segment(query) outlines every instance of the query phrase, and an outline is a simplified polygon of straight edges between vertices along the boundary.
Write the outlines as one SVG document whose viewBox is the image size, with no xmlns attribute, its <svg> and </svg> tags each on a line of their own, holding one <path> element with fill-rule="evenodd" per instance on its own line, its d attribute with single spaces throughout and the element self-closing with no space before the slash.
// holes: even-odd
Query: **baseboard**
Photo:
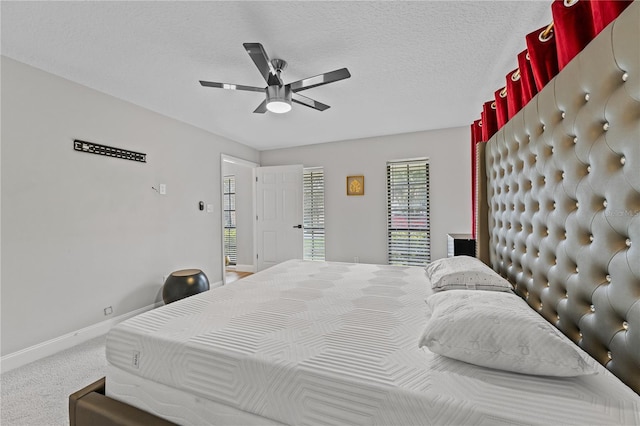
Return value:
<svg viewBox="0 0 640 426">
<path fill-rule="evenodd" d="M 244 265 L 238 264 L 236 265 L 235 266 L 235 270 L 238 272 L 250 272 L 255 273 L 256 271 L 254 265 Z"/>
<path fill-rule="evenodd" d="M 4 373 L 32 362 L 43 358 L 105 334 L 115 325 L 120 322 L 139 314 L 157 307 L 163 305 L 162 301 L 155 303 L 133 311 L 98 323 L 64 335 L 38 344 L 4 356 L 0 357 L 0 372 Z"/>
</svg>

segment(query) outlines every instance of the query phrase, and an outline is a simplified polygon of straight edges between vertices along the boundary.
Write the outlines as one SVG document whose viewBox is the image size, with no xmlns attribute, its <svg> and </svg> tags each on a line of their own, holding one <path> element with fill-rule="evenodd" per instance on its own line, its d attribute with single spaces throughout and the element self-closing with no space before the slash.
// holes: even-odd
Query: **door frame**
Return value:
<svg viewBox="0 0 640 426">
<path fill-rule="evenodd" d="M 251 187 L 252 211 L 252 217 L 256 217 L 256 191 L 255 178 L 256 174 L 255 169 L 261 165 L 257 163 L 222 153 L 221 152 L 220 167 L 220 210 L 221 214 L 220 221 L 221 236 L 220 240 L 221 248 L 221 260 L 222 281 L 223 285 L 226 285 L 226 267 L 224 259 L 225 248 L 224 245 L 224 181 L 225 172 L 224 162 L 248 167 L 252 169 L 252 183 Z M 257 250 L 257 233 L 256 226 L 253 227 L 252 244 L 252 273 L 257 270 L 256 258 Z"/>
</svg>

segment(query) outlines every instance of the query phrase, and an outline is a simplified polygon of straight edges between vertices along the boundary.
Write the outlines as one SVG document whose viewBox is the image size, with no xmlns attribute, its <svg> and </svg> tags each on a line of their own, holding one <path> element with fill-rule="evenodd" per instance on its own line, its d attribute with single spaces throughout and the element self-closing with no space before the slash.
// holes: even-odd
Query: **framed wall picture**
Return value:
<svg viewBox="0 0 640 426">
<path fill-rule="evenodd" d="M 359 196 L 364 195 L 364 176 L 347 176 L 346 180 L 347 190 L 347 196 Z"/>
</svg>

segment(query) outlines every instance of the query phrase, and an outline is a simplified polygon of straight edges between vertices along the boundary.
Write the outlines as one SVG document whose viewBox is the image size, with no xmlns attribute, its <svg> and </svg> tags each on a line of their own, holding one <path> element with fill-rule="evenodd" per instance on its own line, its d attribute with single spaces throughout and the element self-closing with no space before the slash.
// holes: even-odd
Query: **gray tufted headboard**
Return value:
<svg viewBox="0 0 640 426">
<path fill-rule="evenodd" d="M 478 215 L 487 218 L 488 229 L 478 235 L 479 253 L 486 249 L 491 266 L 515 285 L 516 292 L 536 310 L 634 390 L 640 394 L 640 33 L 640 1 L 636 1 L 592 42 L 521 111 L 487 142 L 485 149 L 487 211 Z"/>
</svg>

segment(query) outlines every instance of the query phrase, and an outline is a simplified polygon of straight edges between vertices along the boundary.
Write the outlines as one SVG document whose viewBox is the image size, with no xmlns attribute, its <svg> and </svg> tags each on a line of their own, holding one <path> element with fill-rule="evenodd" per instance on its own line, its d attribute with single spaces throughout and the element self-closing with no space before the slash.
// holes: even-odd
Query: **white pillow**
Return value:
<svg viewBox="0 0 640 426">
<path fill-rule="evenodd" d="M 418 346 L 426 346 L 431 352 L 476 365 L 525 374 L 548 376 L 570 377 L 595 373 L 597 362 L 566 337 L 559 330 L 530 308 L 526 302 L 514 294 L 498 292 L 485 292 L 461 290 L 437 293 L 425 299 L 432 312 Z"/>
<path fill-rule="evenodd" d="M 430 263 L 425 268 L 426 274 L 430 281 L 435 292 L 446 290 L 459 289 L 473 289 L 511 292 L 512 288 L 511 284 L 477 258 L 466 256 L 455 256 L 453 257 L 440 259 Z"/>
</svg>

